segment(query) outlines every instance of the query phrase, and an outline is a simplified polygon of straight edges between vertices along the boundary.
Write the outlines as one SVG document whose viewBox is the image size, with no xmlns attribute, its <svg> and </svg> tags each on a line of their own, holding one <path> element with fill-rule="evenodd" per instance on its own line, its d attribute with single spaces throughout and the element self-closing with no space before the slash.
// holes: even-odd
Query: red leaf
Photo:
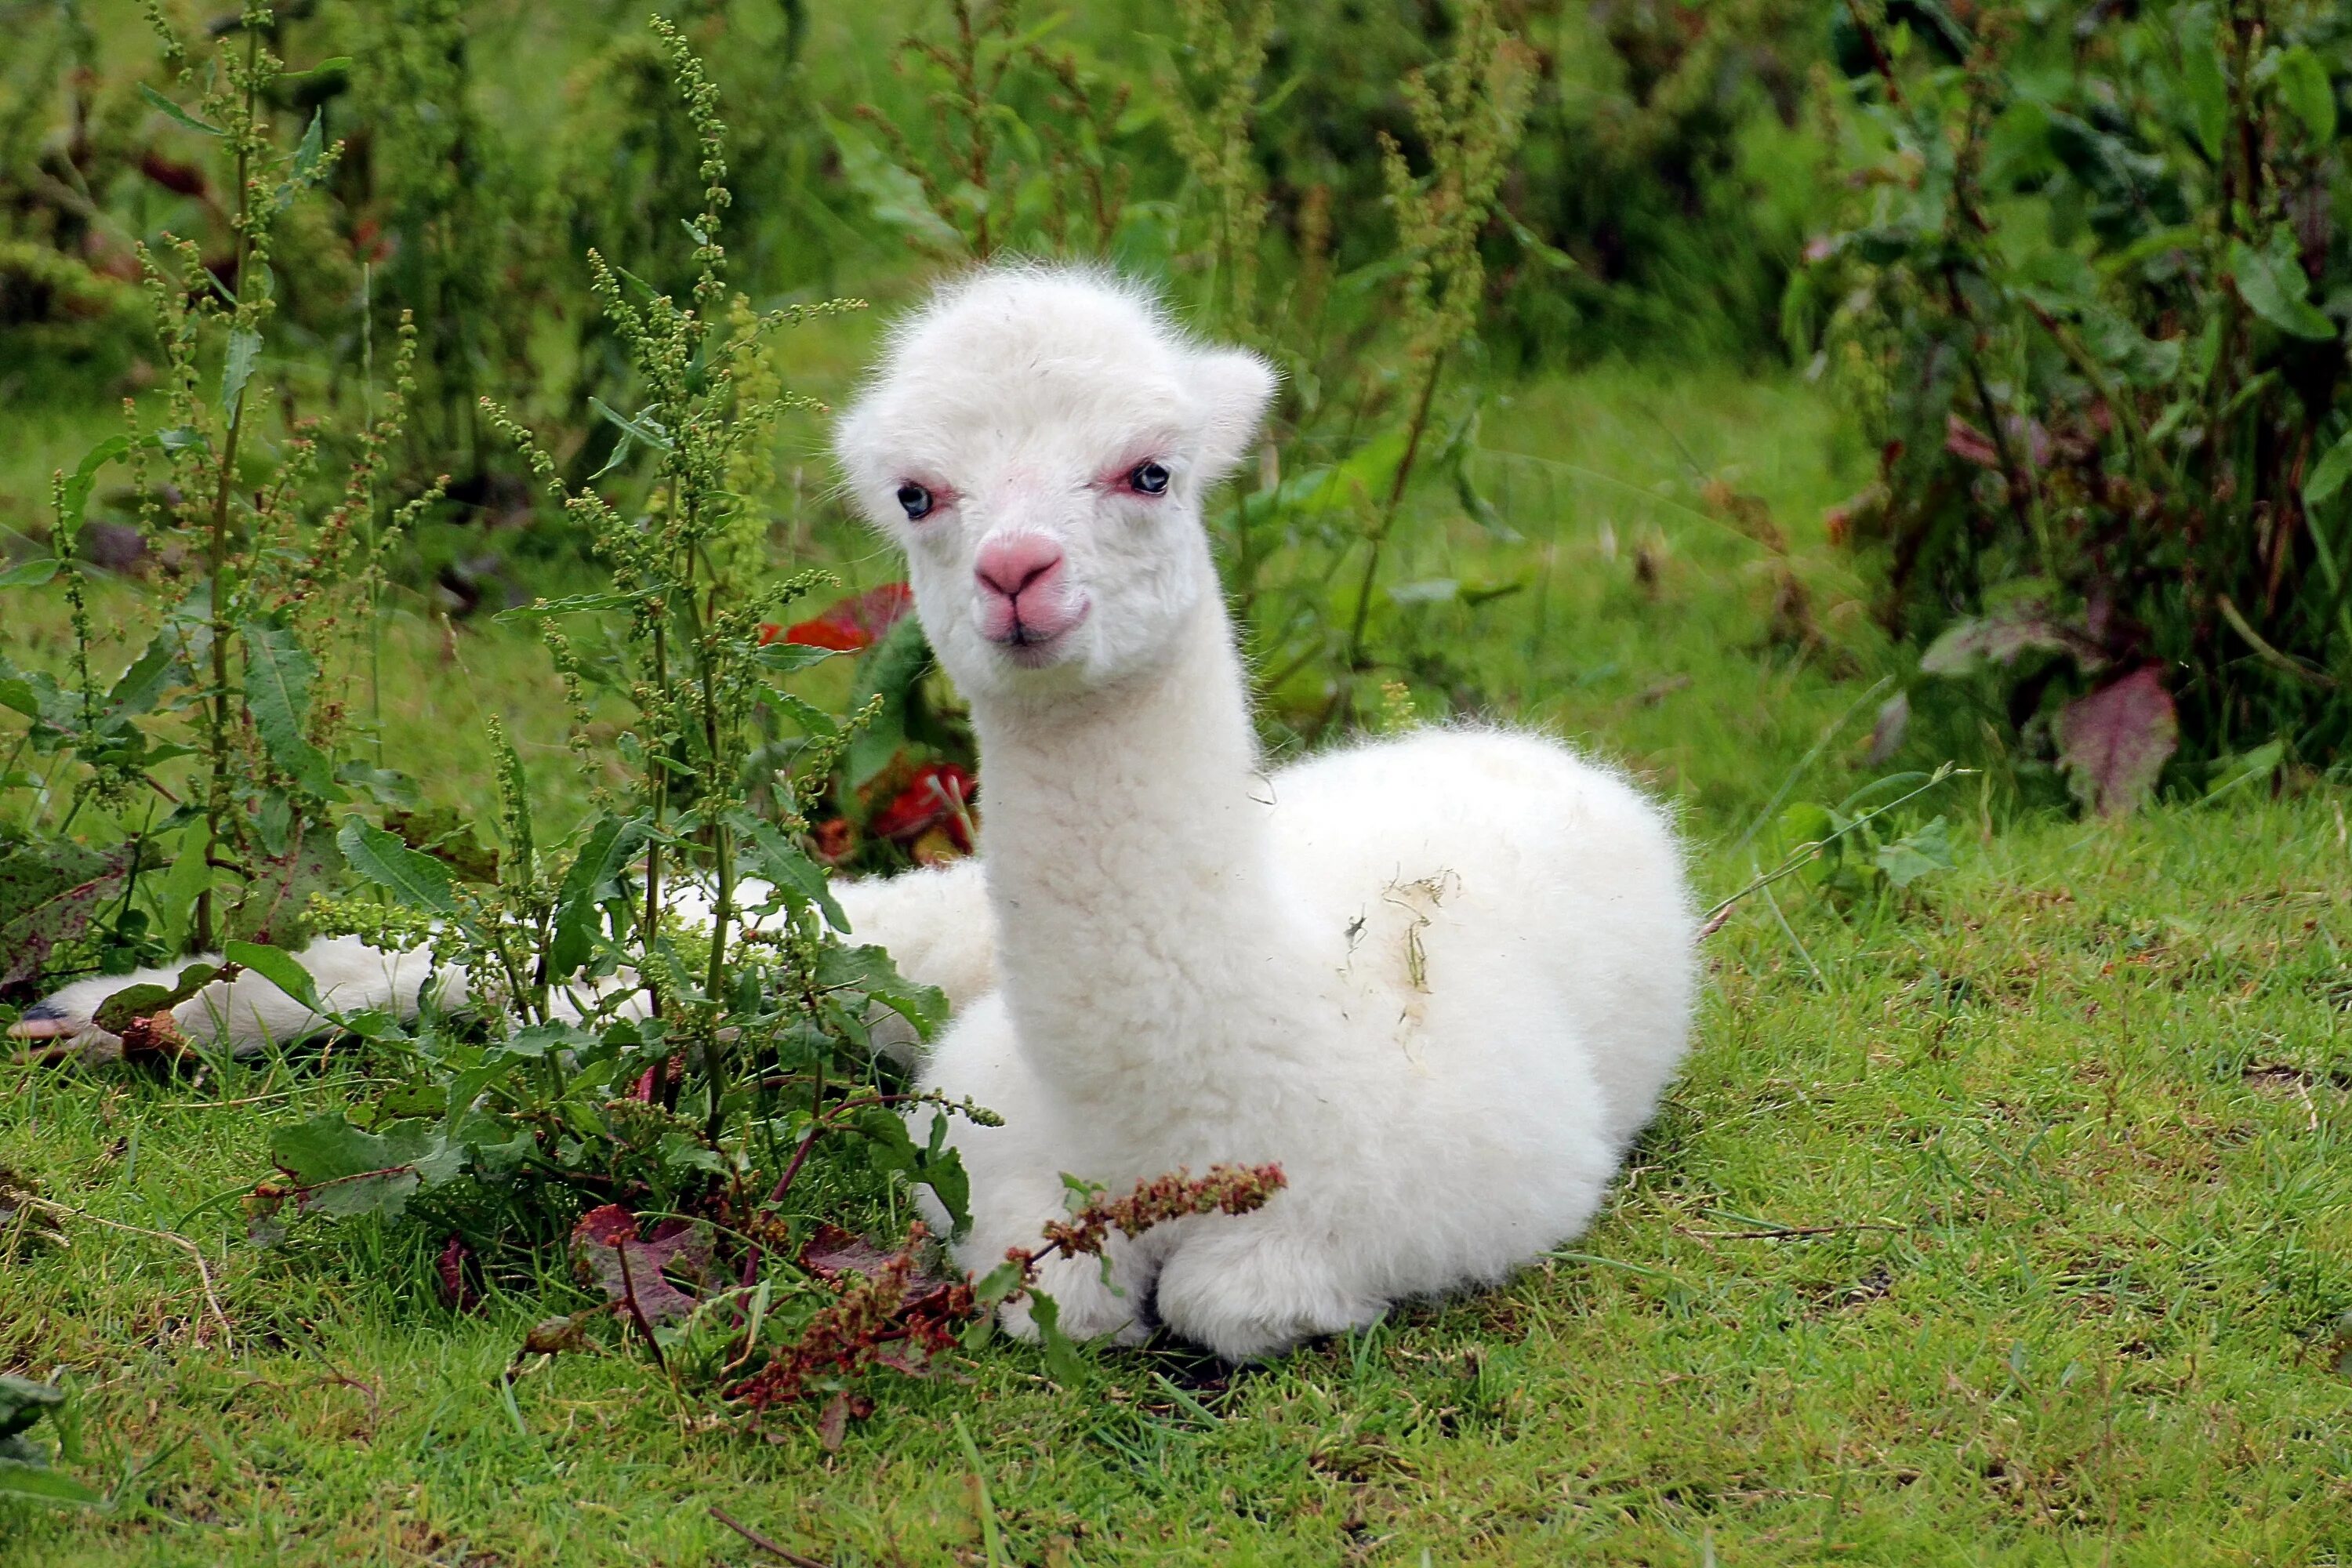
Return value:
<svg viewBox="0 0 2352 1568">
<path fill-rule="evenodd" d="M 845 1271 L 853 1271 L 873 1277 L 895 1254 L 831 1223 L 819 1225 L 803 1248 L 800 1260 L 803 1266 L 828 1283 L 838 1285 Z"/>
<path fill-rule="evenodd" d="M 861 1275 L 869 1279 L 878 1279 L 886 1268 L 908 1256 L 906 1249 L 888 1250 L 836 1226 L 821 1224 L 804 1246 L 799 1258 L 802 1266 L 828 1284 L 839 1287 L 845 1283 L 845 1275 Z M 926 1270 L 909 1269 L 904 1305 L 924 1302 L 956 1281 Z"/>
<path fill-rule="evenodd" d="M 2127 813 L 2151 794 L 2165 764 L 2178 747 L 2178 711 L 2156 666 L 2148 664 L 2065 706 L 2057 715 L 2055 730 L 2061 761 L 2074 794 L 2087 807 L 2104 816 Z"/>
<path fill-rule="evenodd" d="M 2095 674 L 2106 664 L 2106 657 L 2095 637 L 2086 628 L 2056 617 L 2033 602 L 2008 606 L 1980 618 L 1955 622 L 1942 632 L 1921 657 L 1921 669 L 1927 674 L 1952 677 L 1967 676 L 1986 664 L 2011 667 L 2028 652 L 2066 653 L 2085 674 Z"/>
<path fill-rule="evenodd" d="M 974 792 L 971 773 L 954 763 L 932 763 L 917 769 L 909 784 L 896 795 L 868 823 L 870 832 L 899 843 L 911 842 L 934 826 L 944 827 L 960 851 L 969 854 L 972 846 L 963 822 Z"/>
<path fill-rule="evenodd" d="M 642 1102 L 651 1102 L 654 1097 L 656 1069 L 647 1068 L 631 1090 L 630 1098 Z M 683 1071 L 685 1058 L 680 1055 L 670 1057 L 667 1065 L 667 1076 L 671 1081 L 676 1081 Z"/>
<path fill-rule="evenodd" d="M 1945 447 L 1948 452 L 1987 468 L 1998 468 L 2000 464 L 1999 451 L 1990 437 L 1956 415 L 1948 415 Z"/>
<path fill-rule="evenodd" d="M 471 1313 L 480 1309 L 480 1299 L 467 1277 L 465 1266 L 470 1253 L 459 1237 L 452 1235 L 437 1260 L 436 1268 L 439 1286 L 445 1303 L 459 1313 Z"/>
<path fill-rule="evenodd" d="M 664 1220 L 648 1238 L 638 1239 L 636 1216 L 618 1205 L 607 1205 L 590 1212 L 577 1223 L 572 1237 L 575 1271 L 649 1326 L 687 1316 L 697 1301 L 665 1275 L 665 1269 L 698 1285 L 709 1274 L 712 1263 L 709 1236 L 702 1226 L 681 1219 Z"/>
<path fill-rule="evenodd" d="M 912 594 L 908 583 L 890 583 L 839 602 L 816 617 L 793 624 L 782 632 L 782 638 L 789 643 L 844 651 L 859 651 L 874 645 L 913 608 Z M 761 641 L 774 641 L 768 625 L 761 626 Z"/>
<path fill-rule="evenodd" d="M 848 859 L 856 851 L 857 845 L 856 829 L 846 818 L 833 817 L 817 824 L 814 831 L 813 853 L 819 861 L 827 865 L 837 865 Z"/>
</svg>

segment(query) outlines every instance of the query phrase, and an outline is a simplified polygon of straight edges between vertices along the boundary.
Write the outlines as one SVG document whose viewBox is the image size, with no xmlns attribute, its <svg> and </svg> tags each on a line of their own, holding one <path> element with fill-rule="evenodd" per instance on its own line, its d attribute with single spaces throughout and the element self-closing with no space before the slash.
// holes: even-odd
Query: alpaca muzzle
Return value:
<svg viewBox="0 0 2352 1568">
<path fill-rule="evenodd" d="M 1087 603 L 1069 589 L 1064 552 L 1058 543 L 1035 533 L 1020 533 L 992 538 L 983 544 L 974 562 L 974 579 L 981 596 L 980 630 L 990 641 L 1013 648 L 1034 648 L 1054 641 L 1076 626 L 1086 615 Z"/>
</svg>

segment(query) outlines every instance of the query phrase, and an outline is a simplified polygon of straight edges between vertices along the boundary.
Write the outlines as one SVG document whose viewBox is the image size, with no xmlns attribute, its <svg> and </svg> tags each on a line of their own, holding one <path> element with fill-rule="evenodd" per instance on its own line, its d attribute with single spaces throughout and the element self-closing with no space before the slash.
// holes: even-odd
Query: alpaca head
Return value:
<svg viewBox="0 0 2352 1568">
<path fill-rule="evenodd" d="M 877 374 L 836 429 L 836 449 L 860 510 L 904 549 L 922 623 L 950 677 L 973 700 L 1015 700 L 1108 686 L 1164 660 L 1218 585 L 1201 516 L 1205 491 L 1244 455 L 1275 386 L 1273 373 L 1256 355 L 1194 342 L 1144 294 L 1100 272 L 1025 267 L 988 269 L 949 286 L 895 332 Z"/>
</svg>

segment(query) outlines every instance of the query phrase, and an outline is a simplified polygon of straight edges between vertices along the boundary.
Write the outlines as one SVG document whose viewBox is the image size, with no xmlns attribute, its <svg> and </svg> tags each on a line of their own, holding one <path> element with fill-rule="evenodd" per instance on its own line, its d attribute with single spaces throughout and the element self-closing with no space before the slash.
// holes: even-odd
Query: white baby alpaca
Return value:
<svg viewBox="0 0 2352 1568">
<path fill-rule="evenodd" d="M 1279 1162 L 1288 1184 L 1256 1214 L 1182 1219 L 1114 1248 L 1111 1286 L 1090 1259 L 1055 1265 L 1045 1281 L 1073 1333 L 1140 1338 L 1154 1320 L 1233 1360 L 1269 1355 L 1307 1336 L 1371 1322 L 1393 1301 L 1497 1280 L 1582 1229 L 1685 1050 L 1696 922 L 1668 821 L 1621 778 L 1531 734 L 1434 731 L 1262 773 L 1242 672 L 1201 519 L 1203 495 L 1248 450 L 1275 381 L 1255 355 L 1196 344 L 1137 293 L 1096 274 L 1013 268 L 952 285 L 896 333 L 878 375 L 836 432 L 839 455 L 860 508 L 907 551 L 919 618 L 972 711 L 982 747 L 984 870 L 996 987 L 955 1020 L 925 1067 L 925 1084 L 1001 1111 L 1004 1126 L 954 1131 L 971 1179 L 972 1224 L 958 1260 L 984 1270 L 1065 1211 L 1064 1172 L 1118 1189 L 1178 1166 Z"/>
</svg>

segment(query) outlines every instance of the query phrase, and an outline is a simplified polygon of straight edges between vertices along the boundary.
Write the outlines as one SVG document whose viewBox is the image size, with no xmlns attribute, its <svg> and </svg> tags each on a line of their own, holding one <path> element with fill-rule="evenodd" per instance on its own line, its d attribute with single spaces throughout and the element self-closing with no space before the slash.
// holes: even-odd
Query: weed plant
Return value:
<svg viewBox="0 0 2352 1568">
<path fill-rule="evenodd" d="M 1840 13 L 1843 167 L 1858 195 L 1788 302 L 1799 335 L 1824 316 L 1823 364 L 1863 411 L 1882 455 L 1880 479 L 1833 521 L 1883 571 L 1882 621 L 1922 647 L 1920 699 L 2027 771 L 2058 769 L 2086 806 L 2124 810 L 2153 791 L 2169 762 L 2184 785 L 2224 782 L 2238 758 L 2275 742 L 2291 759 L 2324 767 L 2345 748 L 2352 656 L 2352 386 L 2345 373 L 2351 237 L 2344 216 L 2347 20 L 2339 6 L 2171 5 L 2063 26 L 1991 9 L 1970 22 L 1921 8 L 1901 24 L 1860 3 Z"/>
<path fill-rule="evenodd" d="M 347 761 L 354 647 L 364 641 L 387 551 L 436 490 L 391 509 L 378 494 L 388 450 L 402 432 L 415 339 L 403 321 L 382 415 L 340 437 L 289 409 L 291 391 L 272 385 L 266 356 L 277 315 L 276 241 L 284 221 L 341 151 L 323 142 L 317 120 L 292 148 L 275 140 L 268 100 L 282 66 L 267 43 L 269 8 L 256 3 L 199 58 L 152 11 L 170 60 L 184 79 L 206 84 L 193 108 L 156 94 L 158 108 L 216 146 L 235 247 L 215 262 L 186 238 L 140 250 L 162 363 L 157 426 L 126 402 L 123 428 L 54 479 L 51 551 L 12 568 L 4 581 L 20 595 L 56 581 L 72 606 L 73 660 L 65 684 L 42 670 L 0 669 L 0 700 L 27 721 L 16 754 L 47 762 L 40 777 L 12 770 L 8 787 L 40 791 L 9 852 L 10 987 L 68 977 L 78 966 L 119 969 L 233 940 L 288 942 L 301 934 L 306 900 L 328 878 L 328 811 L 354 798 L 399 799 L 401 781 Z M 142 653 L 111 679 L 94 670 L 81 531 L 102 470 L 127 461 L 144 547 L 173 590 Z M 336 447 L 351 453 L 341 491 L 322 486 L 319 470 Z M 100 833 L 74 837 L 84 814 Z"/>
</svg>

